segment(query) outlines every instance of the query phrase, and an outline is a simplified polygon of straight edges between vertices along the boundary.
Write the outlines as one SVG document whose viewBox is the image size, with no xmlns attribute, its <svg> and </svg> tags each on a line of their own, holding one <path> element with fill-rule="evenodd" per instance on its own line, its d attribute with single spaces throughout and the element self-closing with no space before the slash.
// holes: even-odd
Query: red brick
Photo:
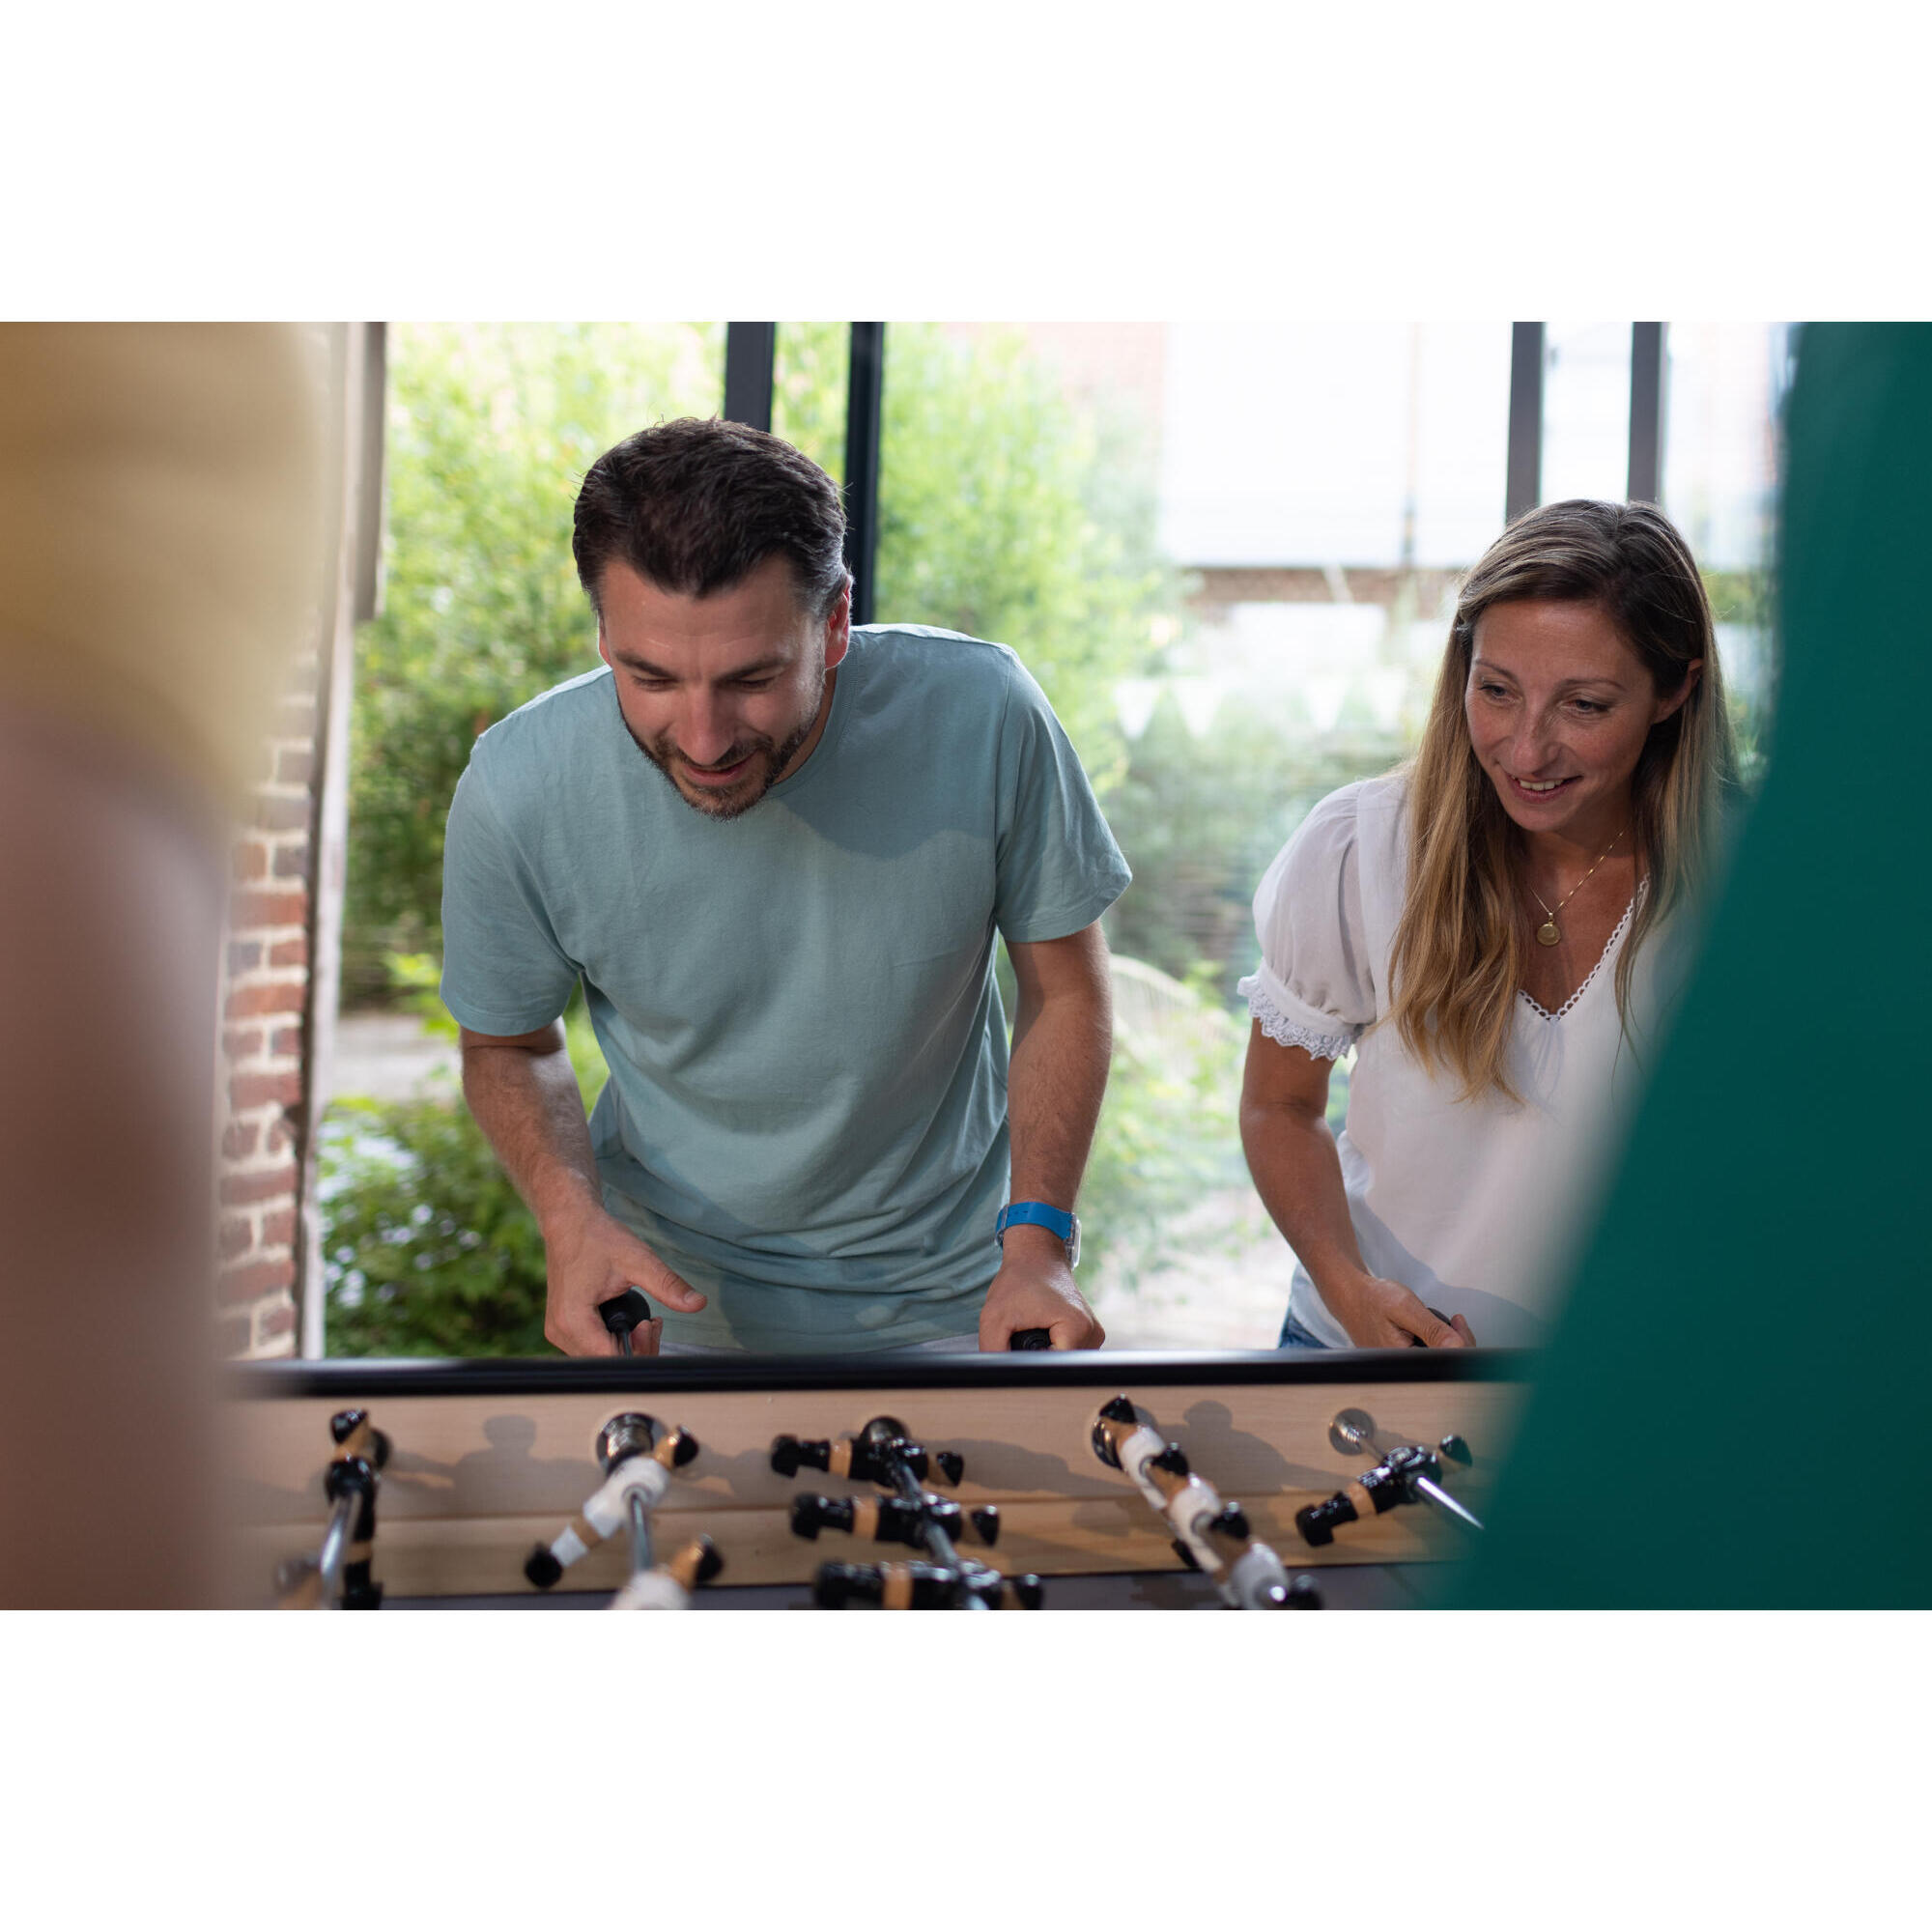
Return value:
<svg viewBox="0 0 1932 1932">
<path fill-rule="evenodd" d="M 260 1314 L 255 1321 L 258 1344 L 285 1335 L 292 1336 L 296 1328 L 297 1312 L 292 1302 L 285 1302 Z"/>
<path fill-rule="evenodd" d="M 302 1076 L 297 1069 L 284 1072 L 235 1075 L 229 1085 L 230 1104 L 236 1112 L 243 1112 L 272 1102 L 287 1106 L 298 1105 L 302 1096 Z M 270 1146 L 274 1146 L 274 1129 L 270 1129 Z"/>
<path fill-rule="evenodd" d="M 221 1144 L 221 1152 L 227 1159 L 236 1160 L 244 1158 L 254 1152 L 261 1130 L 259 1123 L 235 1122 L 228 1124 L 224 1131 Z"/>
<path fill-rule="evenodd" d="M 233 1206 L 294 1194 L 297 1179 L 297 1168 L 293 1162 L 286 1162 L 270 1169 L 225 1176 L 220 1181 L 219 1198 L 223 1206 Z"/>
<path fill-rule="evenodd" d="M 264 1144 L 265 1151 L 279 1151 L 295 1147 L 297 1138 L 294 1126 L 286 1115 L 278 1114 L 269 1126 Z"/>
<path fill-rule="evenodd" d="M 240 884 L 262 878 L 268 870 L 269 854 L 266 842 L 258 838 L 251 838 L 237 844 L 232 854 L 231 870 L 233 879 Z"/>
<path fill-rule="evenodd" d="M 270 949 L 268 963 L 273 967 L 306 966 L 308 962 L 308 952 L 306 936 L 277 942 Z"/>
<path fill-rule="evenodd" d="M 265 891 L 253 890 L 236 894 L 231 914 L 231 923 L 237 929 L 306 924 L 309 895 L 302 890 Z"/>
<path fill-rule="evenodd" d="M 274 855 L 273 871 L 276 878 L 297 878 L 306 882 L 310 869 L 310 855 L 309 840 L 302 838 L 281 846 Z"/>
<path fill-rule="evenodd" d="M 231 1358 L 248 1353 L 252 1346 L 253 1319 L 247 1312 L 222 1319 L 217 1333 L 217 1351 L 222 1358 Z"/>
<path fill-rule="evenodd" d="M 261 1028 L 228 1028 L 223 1033 L 223 1051 L 231 1061 L 240 1061 L 254 1057 L 262 1047 L 264 1036 Z"/>
<path fill-rule="evenodd" d="M 281 783 L 308 784 L 312 779 L 314 767 L 314 754 L 309 745 L 300 748 L 285 747 L 278 753 L 275 768 L 276 781 Z"/>
<path fill-rule="evenodd" d="M 236 977 L 252 970 L 261 964 L 263 945 L 258 941 L 239 941 L 231 943 L 228 949 L 228 971 L 231 977 Z"/>
<path fill-rule="evenodd" d="M 306 795 L 295 796 L 268 794 L 258 795 L 251 815 L 251 821 L 258 829 L 272 831 L 307 830 L 313 813 L 312 799 Z"/>
<path fill-rule="evenodd" d="M 262 1221 L 261 1242 L 264 1247 L 273 1247 L 293 1244 L 296 1233 L 297 1217 L 295 1208 L 270 1210 Z"/>
<path fill-rule="evenodd" d="M 305 1005 L 306 988 L 299 980 L 236 987 L 229 993 L 223 1017 L 233 1020 L 262 1015 L 299 1012 Z"/>
<path fill-rule="evenodd" d="M 234 1261 L 254 1245 L 254 1232 L 252 1223 L 243 1216 L 229 1216 L 223 1220 L 218 1231 L 217 1245 L 220 1259 L 225 1263 Z"/>
<path fill-rule="evenodd" d="M 299 1056 L 303 1049 L 303 1025 L 278 1027 L 271 1036 L 269 1050 L 272 1056 Z"/>
<path fill-rule="evenodd" d="M 292 1287 L 295 1270 L 293 1257 L 274 1261 L 247 1262 L 222 1269 L 218 1279 L 217 1292 L 220 1303 L 229 1306 L 257 1299 L 271 1293 Z"/>
</svg>

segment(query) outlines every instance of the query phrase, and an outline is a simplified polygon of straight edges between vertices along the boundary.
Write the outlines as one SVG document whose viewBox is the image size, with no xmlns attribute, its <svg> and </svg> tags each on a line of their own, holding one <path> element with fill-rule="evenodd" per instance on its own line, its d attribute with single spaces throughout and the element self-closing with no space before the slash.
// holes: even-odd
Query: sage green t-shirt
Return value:
<svg viewBox="0 0 1932 1932">
<path fill-rule="evenodd" d="M 1094 923 L 1130 879 L 1066 737 L 1038 688 L 1008 647 L 921 626 L 854 630 L 821 740 L 804 766 L 735 821 L 714 821 L 686 804 L 627 733 L 608 668 L 561 684 L 482 734 L 451 804 L 444 858 L 444 1004 L 471 1031 L 521 1035 L 557 1018 L 580 979 L 611 1076 L 590 1121 L 607 1207 L 711 1300 L 694 1317 L 664 1310 L 667 1341 L 798 1352 L 885 1349 L 971 1332 L 999 1260 L 993 1223 L 1009 1187 L 1006 1021 L 991 967 L 995 929 L 1019 944 L 1062 938 Z"/>
</svg>

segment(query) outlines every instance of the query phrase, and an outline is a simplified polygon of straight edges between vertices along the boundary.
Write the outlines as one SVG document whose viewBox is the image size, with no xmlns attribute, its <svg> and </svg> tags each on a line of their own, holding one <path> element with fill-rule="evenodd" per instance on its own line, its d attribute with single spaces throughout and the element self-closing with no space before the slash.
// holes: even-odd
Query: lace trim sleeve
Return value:
<svg viewBox="0 0 1932 1932">
<path fill-rule="evenodd" d="M 1236 990 L 1246 996 L 1251 1013 L 1267 1037 L 1283 1046 L 1299 1046 L 1317 1060 L 1337 1061 L 1350 1049 L 1362 1029 L 1350 1027 L 1338 1033 L 1323 1033 L 1293 1020 L 1271 1000 L 1255 976 L 1239 980 Z"/>
</svg>

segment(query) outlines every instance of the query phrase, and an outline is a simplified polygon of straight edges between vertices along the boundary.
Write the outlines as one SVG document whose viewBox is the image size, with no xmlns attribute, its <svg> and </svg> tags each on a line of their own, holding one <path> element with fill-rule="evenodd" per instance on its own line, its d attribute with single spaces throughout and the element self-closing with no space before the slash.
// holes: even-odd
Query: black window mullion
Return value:
<svg viewBox="0 0 1932 1932">
<path fill-rule="evenodd" d="M 878 520 L 885 324 L 856 322 L 851 325 L 845 456 L 846 563 L 853 576 L 852 623 L 863 624 L 873 622 Z"/>
<path fill-rule="evenodd" d="M 1661 503 L 1665 398 L 1663 376 L 1664 324 L 1640 322 L 1633 325 L 1631 370 L 1631 397 L 1627 498 L 1632 501 Z"/>
<path fill-rule="evenodd" d="M 776 323 L 728 323 L 726 327 L 724 417 L 767 432 L 771 430 L 776 343 Z"/>
<path fill-rule="evenodd" d="M 1507 451 L 1506 524 L 1540 502 L 1546 324 L 1539 322 L 1513 324 Z"/>
</svg>

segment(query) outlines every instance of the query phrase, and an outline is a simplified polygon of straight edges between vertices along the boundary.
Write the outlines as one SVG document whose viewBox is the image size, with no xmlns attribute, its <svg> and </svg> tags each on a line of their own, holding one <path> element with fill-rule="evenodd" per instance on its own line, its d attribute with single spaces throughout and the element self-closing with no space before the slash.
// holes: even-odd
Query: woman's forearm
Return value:
<svg viewBox="0 0 1932 1932">
<path fill-rule="evenodd" d="M 1369 1276 L 1350 1221 L 1337 1146 L 1322 1118 L 1309 1110 L 1286 1104 L 1264 1104 L 1247 1098 L 1240 1109 L 1241 1137 L 1251 1176 L 1265 1208 L 1338 1320 L 1352 1285 Z"/>
</svg>

